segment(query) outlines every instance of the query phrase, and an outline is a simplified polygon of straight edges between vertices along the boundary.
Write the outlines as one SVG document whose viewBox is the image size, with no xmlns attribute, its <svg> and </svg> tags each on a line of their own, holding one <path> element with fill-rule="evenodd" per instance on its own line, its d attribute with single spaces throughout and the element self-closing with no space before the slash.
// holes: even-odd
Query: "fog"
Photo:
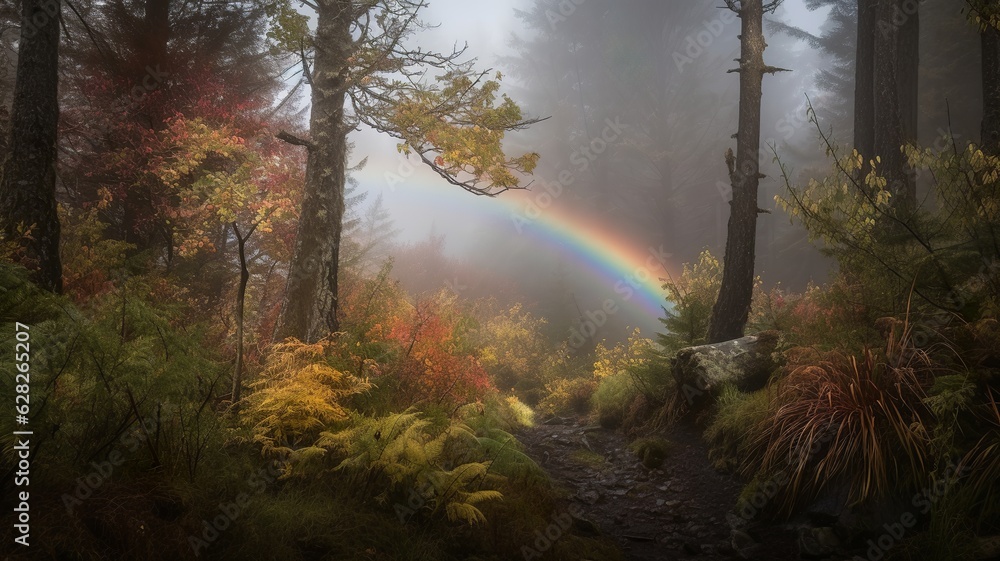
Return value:
<svg viewBox="0 0 1000 561">
<path fill-rule="evenodd" d="M 506 139 L 508 153 L 539 152 L 541 161 L 526 190 L 506 192 L 495 198 L 476 197 L 457 189 L 396 151 L 396 141 L 365 129 L 352 134 L 354 163 L 367 156 L 367 167 L 353 175 L 370 204 L 380 194 L 396 229 L 395 274 L 415 293 L 448 288 L 463 297 L 495 296 L 502 302 L 520 301 L 548 319 L 552 336 L 569 337 L 591 320 L 597 339 L 620 340 L 635 326 L 649 336 L 660 329 L 664 293 L 657 293 L 661 278 L 674 275 L 706 249 L 721 260 L 724 252 L 729 195 L 724 153 L 735 146 L 739 74 L 728 73 L 739 53 L 739 21 L 716 0 L 674 1 L 551 0 L 483 1 L 436 0 L 423 13 L 423 21 L 436 26 L 416 34 L 411 40 L 429 49 L 450 50 L 459 37 L 480 68 L 502 72 L 505 90 L 530 116 L 547 119 Z M 768 17 L 766 62 L 792 71 L 765 77 L 761 122 L 762 166 L 759 205 L 768 212 L 758 222 L 756 270 L 765 286 L 781 285 L 796 292 L 826 280 L 832 265 L 773 202 L 786 188 L 769 146 L 773 147 L 794 180 L 821 175 L 830 169 L 815 125 L 807 120 L 808 102 L 813 104 L 822 128 L 843 146 L 851 145 L 851 84 L 819 70 L 834 66 L 836 52 L 779 30 L 783 24 L 817 36 L 838 32 L 831 1 L 811 12 L 802 0 L 789 0 Z M 946 124 L 948 108 L 955 134 L 975 137 L 980 102 L 974 97 L 977 61 L 970 55 L 949 65 L 953 69 L 922 80 L 937 81 L 922 94 L 921 140 L 930 143 Z M 935 11 L 949 2 L 928 2 L 922 62 L 946 55 L 934 42 L 960 43 L 976 40 L 959 13 L 935 19 Z M 426 252 L 414 248 L 436 238 L 450 265 L 427 266 Z M 848 29 L 839 48 L 851 53 L 854 32 Z"/>
</svg>

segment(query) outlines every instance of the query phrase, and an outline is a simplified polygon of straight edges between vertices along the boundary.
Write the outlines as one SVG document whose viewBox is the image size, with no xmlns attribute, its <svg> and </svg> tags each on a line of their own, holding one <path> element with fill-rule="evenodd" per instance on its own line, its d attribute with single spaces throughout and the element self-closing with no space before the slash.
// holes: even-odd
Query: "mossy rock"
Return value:
<svg viewBox="0 0 1000 561">
<path fill-rule="evenodd" d="M 660 437 L 653 436 L 640 438 L 632 442 L 629 446 L 629 448 L 647 469 L 655 469 L 660 467 L 668 455 L 672 446 L 670 442 Z"/>
<path fill-rule="evenodd" d="M 764 387 L 772 374 L 782 366 L 783 357 L 779 351 L 783 343 L 780 332 L 774 331 L 765 331 L 758 334 L 719 343 L 686 348 L 679 351 L 670 364 L 680 395 L 694 411 L 714 402 L 724 386 L 731 385 L 745 392 L 752 392 Z"/>
<path fill-rule="evenodd" d="M 598 412 L 598 423 L 602 428 L 614 430 L 620 427 L 623 420 L 624 412 L 621 407 L 603 407 Z"/>
</svg>

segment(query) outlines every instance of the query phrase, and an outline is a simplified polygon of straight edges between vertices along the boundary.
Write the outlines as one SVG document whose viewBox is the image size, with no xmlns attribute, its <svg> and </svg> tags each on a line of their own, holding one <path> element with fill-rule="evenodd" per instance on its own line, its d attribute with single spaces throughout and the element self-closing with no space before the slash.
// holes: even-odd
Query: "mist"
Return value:
<svg viewBox="0 0 1000 561">
<path fill-rule="evenodd" d="M 468 57 L 504 75 L 504 90 L 521 103 L 527 115 L 546 119 L 505 140 L 510 149 L 539 152 L 541 163 L 524 190 L 509 191 L 493 199 L 475 197 L 451 187 L 416 161 L 398 154 L 394 141 L 365 130 L 352 134 L 357 158 L 368 157 L 368 167 L 355 175 L 362 190 L 382 197 L 399 232 L 394 241 L 403 249 L 439 236 L 444 256 L 463 264 L 464 278 L 408 269 L 404 250 L 396 249 L 397 274 L 407 286 L 421 291 L 450 288 L 466 297 L 495 296 L 522 301 L 547 319 L 553 337 L 568 337 L 609 300 L 621 306 L 593 339 L 621 340 L 634 326 L 649 334 L 662 329 L 656 307 L 629 305 L 622 281 L 635 289 L 639 278 L 669 279 L 706 249 L 720 259 L 724 252 L 731 194 L 723 154 L 733 146 L 738 106 L 738 74 L 728 73 L 739 54 L 739 19 L 710 0 L 685 3 L 597 1 L 569 2 L 432 2 L 423 19 L 438 26 L 419 35 L 431 49 L 449 49 L 455 36 L 466 38 Z M 842 24 L 828 6 L 810 11 L 802 1 L 783 3 L 765 22 L 768 64 L 790 70 L 765 79 L 761 115 L 762 139 L 760 205 L 765 211 L 758 224 L 756 272 L 764 286 L 799 291 L 826 280 L 834 262 L 823 257 L 804 231 L 775 206 L 774 197 L 786 190 L 778 162 L 786 167 L 792 182 L 829 171 L 831 165 L 808 113 L 811 103 L 822 129 L 847 146 L 852 137 L 850 114 L 853 75 L 845 74 L 832 84 L 829 67 L 836 56 L 817 42 L 824 33 L 835 33 Z M 948 83 L 952 89 L 928 88 L 926 98 L 938 118 L 950 107 L 952 131 L 970 138 L 976 133 L 977 117 L 975 55 L 969 54 L 944 75 L 928 79 Z M 602 275 L 587 253 L 608 236 L 632 254 L 662 256 L 642 269 Z M 963 22 L 960 14 L 925 23 L 927 52 Z M 928 119 L 921 138 L 931 140 L 949 124 Z M 965 42 L 975 41 L 974 31 L 965 29 Z"/>
</svg>

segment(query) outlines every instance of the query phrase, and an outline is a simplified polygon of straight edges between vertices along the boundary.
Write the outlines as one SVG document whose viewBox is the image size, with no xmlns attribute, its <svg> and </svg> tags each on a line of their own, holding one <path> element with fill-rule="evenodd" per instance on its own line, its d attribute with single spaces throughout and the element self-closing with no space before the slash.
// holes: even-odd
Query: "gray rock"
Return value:
<svg viewBox="0 0 1000 561">
<path fill-rule="evenodd" d="M 816 528 L 804 527 L 799 529 L 798 534 L 798 543 L 800 554 L 803 558 L 821 559 L 827 557 L 836 553 L 840 546 L 840 541 L 832 527 L 822 527 Z"/>
<path fill-rule="evenodd" d="M 572 528 L 581 535 L 588 536 L 599 536 L 601 533 L 599 528 L 594 523 L 587 519 L 573 514 L 573 519 Z"/>
<path fill-rule="evenodd" d="M 767 382 L 772 372 L 780 366 L 782 358 L 778 350 L 782 338 L 777 331 L 766 331 L 758 334 L 720 343 L 686 348 L 679 351 L 672 362 L 672 372 L 679 389 L 692 409 L 698 409 L 714 400 L 723 385 L 732 384 L 742 391 L 754 391 L 763 387 Z"/>
<path fill-rule="evenodd" d="M 733 549 L 738 553 L 750 552 L 756 548 L 759 544 L 750 534 L 742 530 L 734 530 L 731 532 L 730 543 Z"/>
</svg>

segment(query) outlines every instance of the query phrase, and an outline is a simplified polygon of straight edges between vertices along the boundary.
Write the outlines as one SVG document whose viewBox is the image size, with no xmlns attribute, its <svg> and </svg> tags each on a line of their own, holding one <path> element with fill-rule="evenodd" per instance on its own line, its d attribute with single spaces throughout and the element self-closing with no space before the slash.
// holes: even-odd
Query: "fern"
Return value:
<svg viewBox="0 0 1000 561">
<path fill-rule="evenodd" d="M 343 457 L 335 469 L 352 474 L 358 479 L 357 489 L 364 493 L 375 493 L 374 489 L 384 489 L 376 495 L 376 501 L 385 502 L 392 493 L 402 497 L 417 493 L 420 497 L 421 506 L 433 515 L 443 513 L 448 519 L 474 525 L 485 522 L 485 517 L 475 504 L 503 498 L 499 491 L 479 488 L 487 481 L 496 482 L 496 478 L 489 479 L 490 464 L 486 447 L 482 447 L 474 431 L 465 423 L 453 422 L 441 430 L 421 414 L 412 409 L 402 413 L 376 418 L 357 416 L 350 427 L 337 432 L 324 432 L 317 444 Z"/>
<path fill-rule="evenodd" d="M 342 403 L 349 396 L 360 393 L 371 387 L 368 382 L 335 369 L 326 361 L 333 345 L 328 339 L 311 345 L 293 340 L 275 345 L 267 359 L 261 379 L 250 386 L 255 390 L 247 399 L 247 405 L 241 412 L 244 422 L 252 427 L 253 441 L 261 445 L 263 454 L 267 456 L 288 458 L 291 464 L 310 462 L 325 453 L 325 448 L 315 444 L 321 437 L 321 432 L 335 423 L 348 419 L 348 413 Z"/>
</svg>

